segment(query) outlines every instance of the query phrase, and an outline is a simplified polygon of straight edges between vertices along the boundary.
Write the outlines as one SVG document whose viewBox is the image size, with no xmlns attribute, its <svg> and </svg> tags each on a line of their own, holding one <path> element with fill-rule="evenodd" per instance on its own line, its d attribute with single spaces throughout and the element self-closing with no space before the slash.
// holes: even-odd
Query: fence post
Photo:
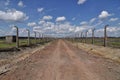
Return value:
<svg viewBox="0 0 120 80">
<path fill-rule="evenodd" d="M 75 33 L 75 40 L 77 43 L 77 33 Z"/>
<path fill-rule="evenodd" d="M 74 42 L 74 35 L 72 38 L 72 42 Z"/>
<path fill-rule="evenodd" d="M 28 35 L 28 46 L 30 46 L 30 30 L 27 29 Z"/>
<path fill-rule="evenodd" d="M 87 37 L 88 29 L 85 33 L 85 43 L 87 43 Z"/>
<path fill-rule="evenodd" d="M 44 41 L 44 34 L 42 32 L 42 44 Z"/>
<path fill-rule="evenodd" d="M 16 48 L 19 48 L 19 30 L 17 26 L 13 26 L 16 28 Z"/>
<path fill-rule="evenodd" d="M 92 44 L 94 44 L 94 34 L 95 28 L 93 28 L 92 31 Z"/>
<path fill-rule="evenodd" d="M 40 32 L 39 35 L 39 43 L 41 42 L 40 39 L 41 41 L 40 36 Z"/>
<path fill-rule="evenodd" d="M 36 33 L 34 30 L 35 38 L 35 44 L 37 44 Z"/>
<path fill-rule="evenodd" d="M 108 25 L 105 25 L 104 30 L 104 47 L 108 46 L 107 45 L 107 29 Z"/>
<path fill-rule="evenodd" d="M 81 41 L 82 43 L 83 32 L 81 32 Z"/>
</svg>

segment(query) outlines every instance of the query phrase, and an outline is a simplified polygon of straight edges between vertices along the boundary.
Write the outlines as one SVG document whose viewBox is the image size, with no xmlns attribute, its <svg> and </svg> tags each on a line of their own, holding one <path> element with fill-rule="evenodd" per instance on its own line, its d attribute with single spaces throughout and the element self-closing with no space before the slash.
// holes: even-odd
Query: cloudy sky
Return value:
<svg viewBox="0 0 120 80">
<path fill-rule="evenodd" d="M 47 35 L 58 36 L 67 36 L 80 33 L 82 32 L 84 33 L 87 29 L 88 31 L 89 36 L 91 36 L 91 29 L 95 28 L 95 36 L 103 36 L 103 30 L 105 25 L 109 23 L 109 27 L 107 28 L 108 34 L 108 36 L 120 36 L 120 0 L 0 0 L 0 36 L 7 35 L 14 35 L 16 30 L 15 29 L 13 26 L 15 25 L 19 27 L 19 32 L 21 36 L 26 36 L 27 31 L 26 30 L 26 29 L 30 29 L 31 33 L 31 37 L 33 35 L 33 31 L 39 32 Z"/>
</svg>

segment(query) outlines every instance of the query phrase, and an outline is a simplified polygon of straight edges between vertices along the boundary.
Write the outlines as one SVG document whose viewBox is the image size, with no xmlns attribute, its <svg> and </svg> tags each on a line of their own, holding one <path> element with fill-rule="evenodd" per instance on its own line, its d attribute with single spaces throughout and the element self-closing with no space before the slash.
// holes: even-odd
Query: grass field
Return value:
<svg viewBox="0 0 120 80">
<path fill-rule="evenodd" d="M 110 47 L 116 48 L 120 48 L 120 38 L 108 38 L 107 41 L 107 46 Z M 74 41 L 76 42 L 80 42 L 90 44 L 92 44 L 92 38 L 87 38 L 87 40 L 84 39 L 86 38 L 81 39 L 79 38 L 75 38 Z M 94 45 L 96 45 L 103 46 L 104 44 L 104 39 L 102 38 L 95 38 L 94 41 Z M 73 41 L 72 38 L 71 40 Z"/>
<path fill-rule="evenodd" d="M 0 49 L 7 48 L 11 48 L 16 47 L 16 43 L 15 42 L 13 43 L 6 43 L 4 39 L 1 39 L 0 42 Z M 31 46 L 32 45 L 37 43 L 35 42 L 39 43 L 44 44 L 45 40 L 39 40 L 41 39 L 34 40 L 36 39 L 30 39 Z M 28 40 L 26 39 L 20 39 L 19 41 L 19 45 L 22 46 L 28 46 Z"/>
</svg>

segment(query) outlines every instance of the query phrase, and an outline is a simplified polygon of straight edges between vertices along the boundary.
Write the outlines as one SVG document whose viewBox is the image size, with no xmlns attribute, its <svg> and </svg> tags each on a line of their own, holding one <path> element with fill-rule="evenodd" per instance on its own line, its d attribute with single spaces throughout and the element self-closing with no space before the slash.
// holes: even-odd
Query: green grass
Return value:
<svg viewBox="0 0 120 80">
<path fill-rule="evenodd" d="M 0 40 L 0 49 L 9 48 L 11 48 L 16 47 L 16 43 L 15 42 L 13 43 L 6 43 L 5 40 Z M 20 39 L 19 41 L 19 45 L 22 46 L 27 46 L 28 44 L 28 43 L 27 39 Z M 37 39 L 37 43 L 39 43 L 44 44 L 45 42 L 45 40 L 41 40 Z M 36 44 L 36 40 L 34 39 L 30 39 L 30 43 L 32 44 Z"/>
<path fill-rule="evenodd" d="M 112 42 L 108 43 L 108 46 L 118 48 L 120 48 L 120 42 Z"/>
<path fill-rule="evenodd" d="M 0 43 L 0 48 L 11 48 L 16 46 L 16 44 L 14 43 L 9 44 L 5 43 Z"/>
<path fill-rule="evenodd" d="M 107 45 L 108 47 L 119 48 L 120 48 L 120 38 L 108 38 Z M 94 41 L 94 45 L 96 45 L 103 46 L 104 44 L 104 39 L 102 38 L 95 38 Z M 77 42 L 82 42 L 83 43 L 84 42 L 85 44 L 85 39 L 80 40 L 82 39 L 73 39 L 75 40 L 71 39 L 70 41 Z M 92 44 L 92 39 L 90 38 L 89 37 L 86 41 L 87 44 Z"/>
<path fill-rule="evenodd" d="M 10 48 L 15 47 L 15 43 L 7 43 L 3 40 L 0 40 L 0 48 Z"/>
</svg>

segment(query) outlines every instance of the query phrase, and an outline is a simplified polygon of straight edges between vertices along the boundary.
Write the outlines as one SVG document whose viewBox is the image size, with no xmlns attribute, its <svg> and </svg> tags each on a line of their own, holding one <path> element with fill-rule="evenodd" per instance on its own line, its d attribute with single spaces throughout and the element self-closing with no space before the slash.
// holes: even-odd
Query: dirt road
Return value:
<svg viewBox="0 0 120 80">
<path fill-rule="evenodd" d="M 22 61 L 16 64 L 17 68 L 15 68 L 8 72 L 4 74 L 0 75 L 0 80 L 120 80 L 120 64 L 119 64 L 107 59 L 105 59 L 97 55 L 91 54 L 89 54 L 73 46 L 72 45 L 72 44 L 66 41 L 61 40 L 57 40 L 59 41 L 56 41 L 52 44 L 46 47 L 42 50 L 35 53 L 29 57 Z"/>
</svg>

